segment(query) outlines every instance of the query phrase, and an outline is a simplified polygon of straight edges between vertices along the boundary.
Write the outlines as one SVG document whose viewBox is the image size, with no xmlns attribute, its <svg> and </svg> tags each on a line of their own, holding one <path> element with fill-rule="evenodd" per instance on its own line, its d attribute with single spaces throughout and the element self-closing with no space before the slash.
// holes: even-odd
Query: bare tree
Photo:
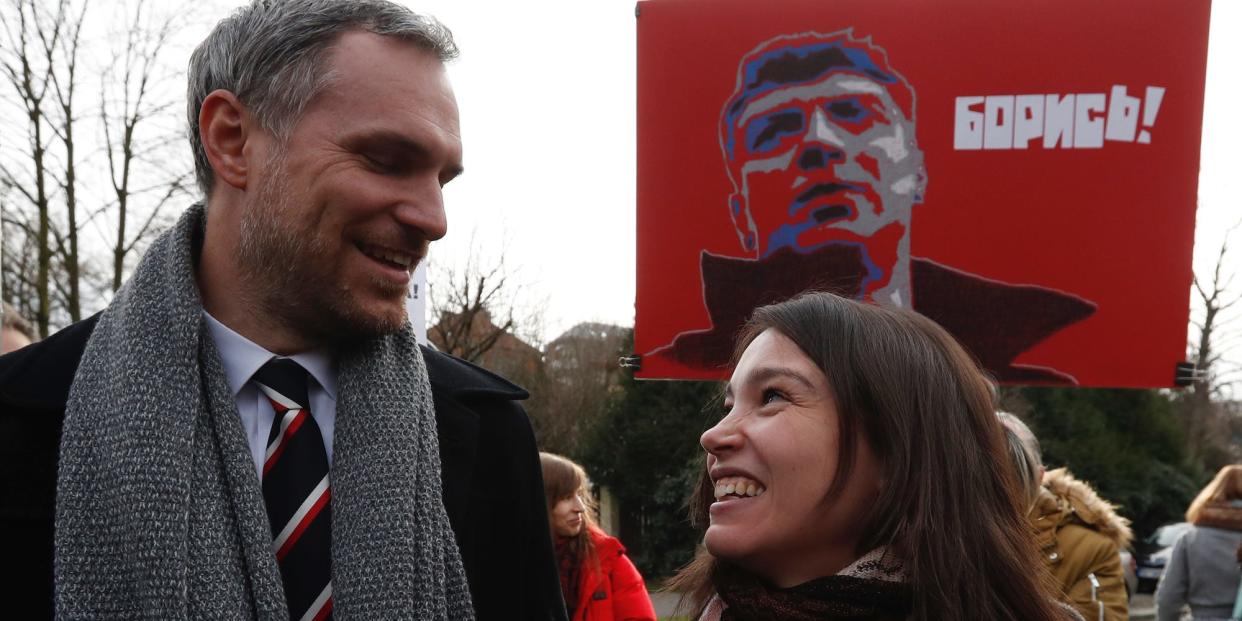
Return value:
<svg viewBox="0 0 1242 621">
<path fill-rule="evenodd" d="M 77 143 L 75 137 L 75 127 L 77 123 L 75 99 L 79 84 L 79 59 L 82 41 L 82 30 L 88 3 L 84 0 L 76 13 L 65 25 L 68 31 L 60 39 L 61 44 L 60 61 L 63 69 L 51 71 L 51 77 L 59 118 L 53 130 L 64 150 L 63 177 L 58 181 L 64 200 L 65 225 L 63 235 L 52 229 L 57 238 L 57 254 L 64 278 L 59 289 L 70 320 L 75 321 L 81 319 L 81 256 L 79 240 L 79 205 L 78 200 Z"/>
<path fill-rule="evenodd" d="M 429 297 L 431 305 L 431 324 L 428 330 L 428 339 L 442 351 L 472 362 L 484 362 L 485 356 L 508 338 L 517 338 L 533 348 L 538 347 L 542 316 L 532 300 L 527 300 L 529 288 L 505 262 L 502 248 L 494 262 L 487 262 L 473 236 L 465 263 L 457 264 L 433 262 L 429 271 Z"/>
<path fill-rule="evenodd" d="M 602 419 L 610 393 L 620 388 L 621 370 L 617 362 L 627 342 L 628 329 L 619 326 L 593 322 L 585 322 L 576 325 L 548 343 L 544 351 L 547 379 L 539 388 L 541 392 L 533 397 L 529 410 L 539 446 L 543 449 L 580 458 L 590 437 Z"/>
<path fill-rule="evenodd" d="M 43 336 L 55 325 L 79 320 L 90 307 L 102 306 L 123 280 L 128 259 L 159 231 L 163 206 L 185 195 L 191 168 L 188 155 L 171 147 L 183 145 L 183 124 L 176 109 L 182 95 L 166 58 L 173 36 L 193 13 L 187 1 L 164 5 L 147 0 L 113 2 L 107 6 L 122 22 L 120 36 L 110 36 L 90 13 L 97 5 L 89 0 L 0 0 L 0 132 L 25 139 L 0 142 L 0 187 L 6 188 L 0 249 L 0 278 L 6 298 L 34 318 Z M 104 243 L 112 255 L 110 270 L 98 268 Z M 82 90 L 98 81 L 99 100 L 81 97 Z M 107 180 L 110 192 L 93 191 Z"/>
<path fill-rule="evenodd" d="M 63 66 L 66 48 L 75 60 L 82 12 L 75 11 L 69 0 L 60 0 L 50 9 L 37 0 L 6 0 L 0 19 L 6 44 L 0 50 L 0 67 L 6 83 L 5 103 L 18 106 L 24 113 L 25 146 L 18 157 L 0 159 L 0 180 L 28 202 L 29 210 L 16 208 L 5 214 L 5 221 L 24 235 L 34 238 L 37 261 L 32 287 L 36 302 L 33 314 L 41 336 L 47 336 L 52 307 L 51 293 L 54 223 L 52 211 L 52 185 L 55 181 L 51 172 L 56 161 L 51 145 L 56 109 L 47 96 L 55 91 L 54 97 L 62 98 L 71 90 L 69 77 L 62 79 L 58 72 Z M 71 115 L 61 126 L 72 125 Z M 67 45 L 62 41 L 67 37 L 73 42 Z"/>
<path fill-rule="evenodd" d="M 4 213 L 0 225 L 3 233 L 0 237 L 0 289 L 7 300 L 25 317 L 35 317 L 37 297 L 35 286 L 38 251 L 35 245 L 35 237 L 24 232 L 12 216 L 16 215 L 8 199 L 11 195 L 11 186 L 5 185 L 0 179 L 0 213 Z"/>
<path fill-rule="evenodd" d="M 1197 339 L 1190 344 L 1190 353 L 1196 368 L 1196 378 L 1189 393 L 1181 399 L 1183 412 L 1185 416 L 1188 445 L 1191 459 L 1209 469 L 1228 463 L 1237 456 L 1233 454 L 1237 447 L 1230 446 L 1233 411 L 1228 402 L 1231 379 L 1237 372 L 1222 355 L 1237 337 L 1237 333 L 1229 329 L 1232 317 L 1229 312 L 1242 298 L 1232 285 L 1235 274 L 1226 268 L 1229 254 L 1229 239 L 1237 224 L 1227 232 L 1218 252 L 1212 274 L 1205 280 L 1196 275 L 1193 281 L 1194 292 L 1203 308 L 1190 322 L 1198 330 Z"/>
<path fill-rule="evenodd" d="M 517 324 L 511 310 L 499 310 L 506 294 L 507 275 L 503 271 L 503 265 L 499 264 L 488 268 L 470 265 L 461 274 L 452 268 L 442 268 L 431 291 L 433 321 L 427 337 L 443 351 L 472 362 L 477 361 L 497 344 L 501 337 L 509 333 Z M 494 308 L 501 311 L 499 315 L 493 315 Z"/>
<path fill-rule="evenodd" d="M 104 135 L 110 186 L 116 201 L 110 204 L 113 226 L 111 290 L 115 292 L 120 286 L 126 272 L 126 260 L 149 236 L 166 206 L 171 202 L 186 195 L 191 169 L 183 162 L 171 168 L 164 163 L 177 159 L 164 157 L 172 143 L 180 145 L 183 139 L 179 132 L 162 131 L 158 125 L 144 141 L 144 128 L 176 111 L 176 97 L 160 96 L 157 88 L 175 73 L 160 63 L 172 35 L 177 31 L 177 14 L 170 12 L 158 14 L 148 0 L 138 0 L 131 12 L 132 18 L 125 33 L 124 46 L 114 51 L 111 65 L 105 70 L 100 91 L 100 119 Z M 137 212 L 136 199 L 146 199 L 145 213 Z M 131 218 L 141 213 L 140 222 L 135 230 L 131 230 Z M 145 174 L 136 174 L 135 164 L 140 164 Z M 144 183 L 140 188 L 135 182 L 140 177 Z"/>
</svg>

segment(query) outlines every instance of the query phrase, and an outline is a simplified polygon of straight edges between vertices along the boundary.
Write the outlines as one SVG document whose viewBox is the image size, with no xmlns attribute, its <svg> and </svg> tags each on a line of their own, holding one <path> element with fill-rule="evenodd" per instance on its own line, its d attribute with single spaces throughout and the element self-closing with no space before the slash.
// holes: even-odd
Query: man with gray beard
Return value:
<svg viewBox="0 0 1242 621">
<path fill-rule="evenodd" d="M 220 22 L 194 53 L 189 67 L 188 118 L 198 184 L 205 198 L 156 241 L 106 311 L 0 360 L 0 531 L 13 575 L 6 578 L 9 608 L 29 618 L 246 619 L 410 618 L 423 619 L 565 619 L 533 433 L 519 403 L 526 391 L 486 371 L 419 346 L 406 319 L 405 298 L 413 270 L 447 228 L 441 189 L 463 171 L 457 105 L 443 65 L 458 52 L 446 27 L 386 0 L 255 0 Z"/>
</svg>

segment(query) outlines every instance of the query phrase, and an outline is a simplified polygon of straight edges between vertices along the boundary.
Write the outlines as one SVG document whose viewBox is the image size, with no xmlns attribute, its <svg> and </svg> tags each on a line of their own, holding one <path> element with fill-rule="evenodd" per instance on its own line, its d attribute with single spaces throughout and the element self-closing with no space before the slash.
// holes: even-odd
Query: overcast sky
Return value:
<svg viewBox="0 0 1242 621">
<path fill-rule="evenodd" d="M 445 190 L 451 233 L 432 247 L 432 261 L 458 261 L 470 250 L 471 243 L 491 249 L 506 248 L 507 265 L 529 286 L 529 299 L 546 301 L 545 336 L 548 340 L 579 321 L 595 320 L 626 325 L 633 323 L 635 222 L 635 21 L 633 0 L 492 2 L 457 0 L 406 1 L 416 11 L 433 14 L 452 29 L 463 54 L 449 69 L 460 107 L 467 173 Z M 1242 160 L 1236 152 L 1242 142 L 1242 90 L 1236 77 L 1242 57 L 1242 1 L 1213 1 L 1207 81 L 1195 266 L 1202 274 L 1209 270 L 1225 230 L 1238 221 L 1242 208 L 1238 187 Z M 1242 269 L 1241 240 L 1231 266 Z M 224 6 L 237 6 L 243 2 L 222 0 Z"/>
</svg>

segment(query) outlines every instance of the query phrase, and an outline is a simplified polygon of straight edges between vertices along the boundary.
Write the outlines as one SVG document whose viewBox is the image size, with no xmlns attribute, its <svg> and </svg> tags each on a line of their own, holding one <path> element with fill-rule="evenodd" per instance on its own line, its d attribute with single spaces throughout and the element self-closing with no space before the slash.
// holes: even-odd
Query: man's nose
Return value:
<svg viewBox="0 0 1242 621">
<path fill-rule="evenodd" d="M 423 238 L 429 241 L 439 240 L 447 234 L 447 218 L 444 206 L 443 193 L 437 179 L 413 181 L 393 210 L 393 217 L 404 226 L 418 230 Z"/>
<path fill-rule="evenodd" d="M 837 162 L 845 161 L 844 143 L 837 131 L 827 119 L 822 109 L 816 108 L 812 116 L 797 157 L 797 165 L 801 171 L 810 171 L 823 169 Z"/>
</svg>

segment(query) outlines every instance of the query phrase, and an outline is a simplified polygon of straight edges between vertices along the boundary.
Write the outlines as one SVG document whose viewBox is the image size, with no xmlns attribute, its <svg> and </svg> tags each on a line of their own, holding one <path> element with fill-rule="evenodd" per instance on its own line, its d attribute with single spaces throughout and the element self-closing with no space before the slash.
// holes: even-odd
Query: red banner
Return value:
<svg viewBox="0 0 1242 621">
<path fill-rule="evenodd" d="M 889 0 L 845 1 L 655 0 L 638 4 L 638 170 L 636 348 L 644 378 L 724 378 L 735 335 L 753 308 L 814 288 L 914 309 L 943 324 L 1003 383 L 1132 387 L 1170 386 L 1185 353 L 1209 11 L 1209 0 L 1047 0 L 1037 3 Z"/>
</svg>

